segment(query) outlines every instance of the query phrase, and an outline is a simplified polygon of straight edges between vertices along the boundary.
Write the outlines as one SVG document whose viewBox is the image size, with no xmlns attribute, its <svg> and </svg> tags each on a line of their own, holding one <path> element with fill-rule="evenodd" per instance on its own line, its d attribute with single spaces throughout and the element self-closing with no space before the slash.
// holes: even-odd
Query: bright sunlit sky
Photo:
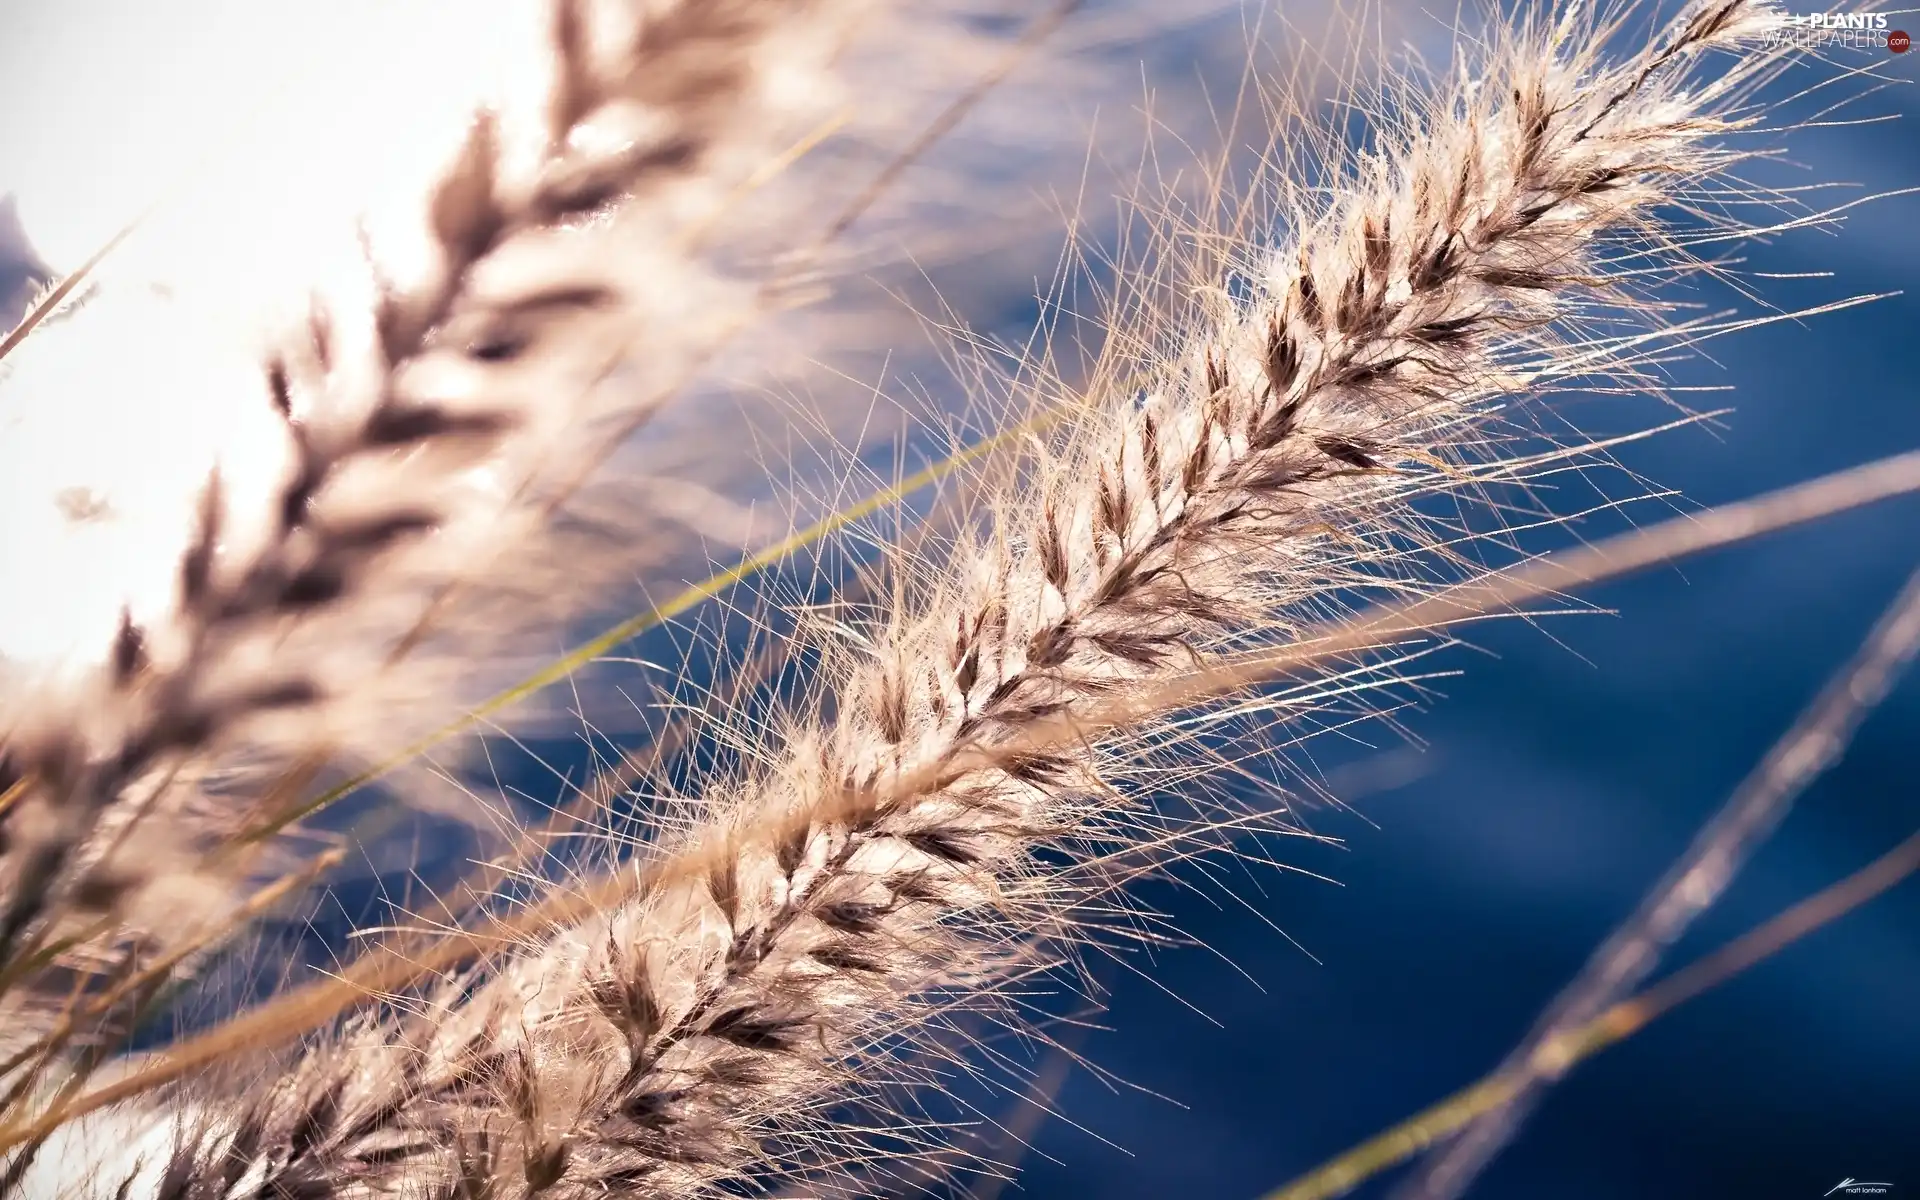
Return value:
<svg viewBox="0 0 1920 1200">
<path fill-rule="evenodd" d="M 237 257 L 277 231 L 305 227 L 315 218 L 381 197 L 441 157 L 449 122 L 463 121 L 487 72 L 501 66 L 505 47 L 538 43 L 520 36 L 538 7 L 491 0 L 199 0 L 186 4 L 155 4 L 139 0 L 61 0 L 8 6 L 0 28 L 0 191 L 18 194 L 25 228 L 48 264 L 63 271 L 84 260 L 127 221 L 153 204 L 166 202 L 134 255 L 178 272 L 183 257 L 198 270 L 235 270 Z"/>
<path fill-rule="evenodd" d="M 60 591 L 9 588 L 0 593 L 0 656 L 15 663 L 80 665 L 105 644 L 123 604 L 140 617 L 156 615 L 170 599 L 173 561 L 208 469 L 217 459 L 228 487 L 270 487 L 283 459 L 282 437 L 261 408 L 255 337 L 281 313 L 303 310 L 309 287 L 328 288 L 358 269 L 357 222 L 367 219 L 385 270 L 404 279 L 414 252 L 422 181 L 455 146 L 475 103 L 531 57 L 505 51 L 540 44 L 525 23 L 539 8 L 504 0 L 202 0 L 172 5 L 133 0 L 63 0 L 6 6 L 0 32 L 0 194 L 14 193 L 27 241 L 57 274 L 78 267 L 137 216 L 140 228 L 94 275 L 103 288 L 81 331 L 50 327 L 16 354 L 0 405 L 0 568 L 65 580 Z M 79 497 L 102 516 L 78 523 L 48 497 Z"/>
</svg>

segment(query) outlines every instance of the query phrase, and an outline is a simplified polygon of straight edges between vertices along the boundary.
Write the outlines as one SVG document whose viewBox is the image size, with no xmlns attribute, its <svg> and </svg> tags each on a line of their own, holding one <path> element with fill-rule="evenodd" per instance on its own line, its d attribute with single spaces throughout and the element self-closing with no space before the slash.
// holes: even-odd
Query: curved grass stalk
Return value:
<svg viewBox="0 0 1920 1200">
<path fill-rule="evenodd" d="M 1716 814 L 1699 831 L 1692 845 L 1643 899 L 1636 911 L 1597 948 L 1578 976 L 1563 989 L 1497 1071 L 1504 1098 L 1460 1133 L 1406 1189 L 1408 1200 L 1454 1200 L 1514 1136 L 1522 1122 L 1572 1065 L 1569 1048 L 1577 1033 L 1653 973 L 1663 953 L 1681 938 L 1699 914 L 1719 899 L 1752 854 L 1778 826 L 1797 797 L 1843 755 L 1853 735 L 1920 651 L 1920 569 L 1916 569 L 1855 654 L 1831 679 Z"/>
<path fill-rule="evenodd" d="M 137 223 L 131 223 L 121 229 L 85 261 L 62 278 L 42 295 L 34 305 L 4 337 L 0 337 L 0 361 L 4 359 L 29 337 L 35 329 L 60 308 L 118 246 L 134 232 Z"/>
<path fill-rule="evenodd" d="M 1552 1044 L 1552 1055 L 1568 1068 L 1633 1036 L 1659 1017 L 1700 996 L 1895 887 L 1920 870 L 1920 832 L 1874 861 L 1628 999 L 1616 1003 L 1581 1026 L 1561 1030 Z M 1435 1147 L 1445 1145 L 1477 1121 L 1494 1114 L 1520 1096 L 1520 1080 L 1498 1070 L 1261 1197 L 1265 1200 L 1332 1200 Z"/>
</svg>

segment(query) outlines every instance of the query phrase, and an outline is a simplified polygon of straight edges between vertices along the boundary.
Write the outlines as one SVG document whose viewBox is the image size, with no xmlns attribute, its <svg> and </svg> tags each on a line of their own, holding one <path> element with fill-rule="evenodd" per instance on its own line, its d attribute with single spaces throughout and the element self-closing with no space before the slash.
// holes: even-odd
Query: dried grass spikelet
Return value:
<svg viewBox="0 0 1920 1200">
<path fill-rule="evenodd" d="M 0 818 L 0 963 L 111 912 L 147 931 L 179 932 L 169 896 L 216 924 L 245 856 L 205 867 L 199 852 L 263 818 L 256 781 L 318 756 L 389 751 L 396 727 L 416 732 L 468 662 L 628 567 L 583 552 L 609 543 L 563 507 L 589 469 L 666 399 L 745 310 L 749 287 L 694 251 L 699 231 L 748 171 L 780 150 L 834 93 L 825 68 L 859 2 L 554 0 L 537 80 L 478 111 L 410 211 L 410 237 L 342 229 L 349 255 L 253 360 L 236 355 L 230 338 L 166 320 L 170 296 L 143 288 L 104 289 L 86 311 L 31 338 L 6 362 L 8 560 L 67 568 L 75 599 L 106 599 L 77 613 L 49 591 L 11 590 L 0 671 L 0 793 L 12 791 Z M 84 488 L 59 488 L 47 537 L 33 431 L 101 452 L 109 501 Z M 180 389 L 204 388 L 233 410 L 132 411 L 156 436 L 106 426 L 157 371 Z M 33 990 L 10 978 L 0 1022 L 22 1032 Z M 114 539 L 116 518 L 140 518 L 141 537 Z M 208 425 L 190 438 L 177 425 L 187 415 Z M 99 572 L 131 572 L 87 588 Z M 195 899 L 196 876 L 217 886 Z"/>
<path fill-rule="evenodd" d="M 1742 127 L 1743 90 L 1779 61 L 1759 52 L 1698 72 L 1709 51 L 1747 49 L 1775 12 L 1750 0 L 1712 0 L 1689 8 L 1655 46 L 1615 63 L 1600 57 L 1601 31 L 1573 20 L 1517 30 L 1475 74 L 1385 133 L 1332 205 L 1225 290 L 1231 301 L 1166 332 L 1145 394 L 1118 391 L 1090 410 L 1068 449 L 1014 497 L 920 604 L 873 631 L 858 662 L 828 673 L 839 701 L 817 730 L 799 729 L 752 780 L 709 793 L 689 826 L 669 832 L 635 865 L 626 901 L 307 1051 L 284 1079 L 251 1091 L 200 1095 L 166 1156 L 149 1156 L 135 1174 L 153 1195 L 246 1197 L 710 1195 L 860 1153 L 885 1131 L 837 1107 L 886 1088 L 917 1053 L 942 1053 L 941 1025 L 958 1006 L 990 1003 L 1007 982 L 1041 969 L 1114 904 L 1115 865 L 1181 858 L 1232 831 L 1203 813 L 1197 827 L 1144 805 L 1129 777 L 1137 752 L 1179 732 L 1140 727 L 1036 753 L 994 755 L 1027 729 L 1141 690 L 1229 643 L 1275 631 L 1371 574 L 1394 587 L 1414 498 L 1471 481 L 1479 418 L 1541 376 L 1626 369 L 1589 346 L 1565 349 L 1563 320 L 1634 305 L 1615 285 L 1675 256 L 1656 211 L 1736 159 L 1721 139 Z"/>
</svg>

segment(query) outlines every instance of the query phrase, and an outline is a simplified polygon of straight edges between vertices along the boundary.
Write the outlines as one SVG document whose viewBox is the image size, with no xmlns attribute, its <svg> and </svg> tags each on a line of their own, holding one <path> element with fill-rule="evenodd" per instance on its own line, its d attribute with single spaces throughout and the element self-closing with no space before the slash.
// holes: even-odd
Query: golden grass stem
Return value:
<svg viewBox="0 0 1920 1200">
<path fill-rule="evenodd" d="M 167 979 L 178 966 L 211 942 L 212 938 L 203 936 L 183 943 L 82 1004 L 78 995 L 53 1025 L 37 1039 L 0 1064 L 0 1078 L 4 1078 L 36 1056 L 44 1058 L 60 1051 L 75 1031 L 80 1021 L 104 1016 L 132 991 L 149 989 Z M 234 925 L 244 924 L 320 878 L 344 859 L 344 851 L 330 850 L 317 855 L 299 870 L 288 874 L 259 889 L 230 915 Z M 0 1102 L 0 1112 L 9 1106 Z"/>
<path fill-rule="evenodd" d="M 1619 928 L 1594 952 L 1575 980 L 1562 990 L 1500 1070 L 1516 1083 L 1511 1096 L 1468 1128 L 1407 1194 L 1427 1200 L 1455 1200 L 1511 1139 L 1544 1094 L 1571 1066 L 1562 1051 L 1568 1035 L 1643 981 L 1698 915 L 1718 900 L 1753 853 L 1772 834 L 1800 794 L 1843 756 L 1853 735 L 1920 651 L 1920 569 L 1916 569 L 1855 654 L 1832 678 L 1697 835 L 1687 850 Z"/>
<path fill-rule="evenodd" d="M 1920 832 L 1916 832 L 1887 854 L 1682 969 L 1567 1035 L 1556 1050 L 1571 1065 L 1633 1035 L 1658 1017 L 1725 982 L 1805 936 L 1881 895 L 1920 869 Z M 1449 1138 L 1512 1097 L 1515 1082 L 1495 1072 L 1264 1196 L 1260 1200 L 1333 1200 L 1362 1183 Z"/>
<path fill-rule="evenodd" d="M 79 288 L 106 257 L 132 234 L 139 224 L 137 220 L 123 227 L 82 264 L 64 277 L 0 340 L 0 360 L 4 360 L 11 353 Z"/>
</svg>

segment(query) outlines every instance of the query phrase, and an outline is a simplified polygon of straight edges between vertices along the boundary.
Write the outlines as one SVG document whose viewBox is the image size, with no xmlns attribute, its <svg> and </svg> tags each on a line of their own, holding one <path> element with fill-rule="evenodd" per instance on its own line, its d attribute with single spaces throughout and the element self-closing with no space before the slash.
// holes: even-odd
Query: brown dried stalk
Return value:
<svg viewBox="0 0 1920 1200">
<path fill-rule="evenodd" d="M 1633 913 L 1594 951 L 1577 977 L 1563 988 L 1495 1071 L 1503 1099 L 1458 1133 L 1401 1191 L 1408 1200 L 1457 1200 L 1511 1140 L 1545 1094 L 1572 1067 L 1575 1035 L 1642 985 L 1702 912 L 1719 900 L 1752 855 L 1778 827 L 1802 792 L 1842 758 L 1863 721 L 1884 699 L 1920 652 L 1920 570 L 1914 572 L 1859 647 L 1696 835 L 1687 850 L 1643 898 Z"/>
</svg>

